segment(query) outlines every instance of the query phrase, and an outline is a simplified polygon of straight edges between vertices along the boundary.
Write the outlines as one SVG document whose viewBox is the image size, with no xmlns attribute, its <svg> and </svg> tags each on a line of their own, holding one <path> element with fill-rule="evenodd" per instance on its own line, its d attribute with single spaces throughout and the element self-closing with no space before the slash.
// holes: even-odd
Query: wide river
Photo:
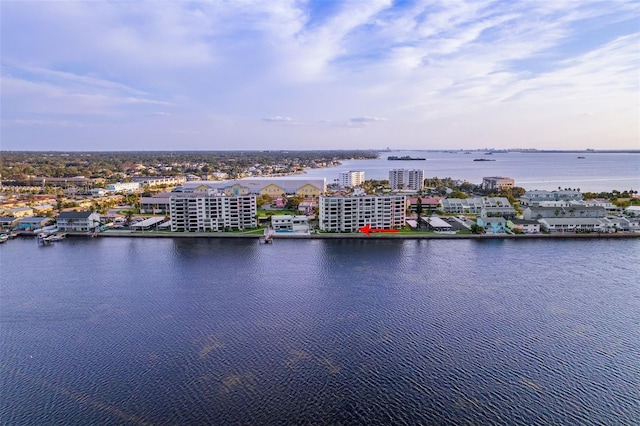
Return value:
<svg viewBox="0 0 640 426">
<path fill-rule="evenodd" d="M 353 425 L 426 424 L 516 425 L 640 425 L 640 239 L 523 240 L 276 240 L 273 245 L 260 245 L 256 240 L 216 239 L 73 238 L 41 248 L 33 238 L 19 238 L 0 245 L 1 289 L 0 324 L 0 423 L 8 425 L 180 425 L 275 424 Z"/>
<path fill-rule="evenodd" d="M 617 190 L 622 191 L 631 189 L 640 190 L 640 153 L 580 153 L 558 152 L 549 153 L 537 152 L 514 152 L 486 155 L 482 152 L 471 152 L 467 154 L 460 152 L 408 151 L 381 152 L 379 159 L 369 160 L 355 160 L 343 161 L 339 167 L 307 170 L 305 177 L 326 177 L 328 185 L 338 178 L 339 171 L 356 170 L 365 171 L 365 179 L 388 179 L 389 170 L 399 168 L 424 170 L 424 178 L 445 177 L 467 181 L 476 184 L 482 184 L 482 177 L 495 176 L 506 176 L 514 179 L 516 185 L 529 190 L 553 190 L 560 188 L 579 188 L 583 191 L 597 192 Z M 426 159 L 421 161 L 388 161 L 387 157 L 392 156 L 408 156 Z M 493 161 L 473 161 L 477 159 Z"/>
</svg>

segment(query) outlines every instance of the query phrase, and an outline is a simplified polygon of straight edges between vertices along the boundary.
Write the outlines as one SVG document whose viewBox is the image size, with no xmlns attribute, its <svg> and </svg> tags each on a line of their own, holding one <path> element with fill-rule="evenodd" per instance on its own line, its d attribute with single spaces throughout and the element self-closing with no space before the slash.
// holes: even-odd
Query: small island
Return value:
<svg viewBox="0 0 640 426">
<path fill-rule="evenodd" d="M 406 156 L 399 157 L 397 156 L 390 156 L 386 159 L 393 161 L 423 161 L 427 159 L 425 158 L 414 157 Z"/>
</svg>

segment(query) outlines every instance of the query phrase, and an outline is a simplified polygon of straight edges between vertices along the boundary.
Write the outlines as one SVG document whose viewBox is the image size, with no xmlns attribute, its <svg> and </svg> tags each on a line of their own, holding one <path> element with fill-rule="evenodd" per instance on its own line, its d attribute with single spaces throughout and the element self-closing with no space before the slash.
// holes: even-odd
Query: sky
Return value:
<svg viewBox="0 0 640 426">
<path fill-rule="evenodd" d="M 535 0 L 504 1 L 407 1 L 373 0 L 346 1 L 250 0 L 180 1 L 5 1 L 0 2 L 1 51 L 0 150 L 102 151 L 107 150 L 179 150 L 429 149 L 522 148 L 551 149 L 640 149 L 640 1 Z"/>
</svg>

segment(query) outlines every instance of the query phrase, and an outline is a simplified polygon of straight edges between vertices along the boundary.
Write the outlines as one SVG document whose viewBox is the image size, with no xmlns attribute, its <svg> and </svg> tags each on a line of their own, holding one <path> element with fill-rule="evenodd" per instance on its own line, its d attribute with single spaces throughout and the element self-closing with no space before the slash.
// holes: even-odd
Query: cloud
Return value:
<svg viewBox="0 0 640 426">
<path fill-rule="evenodd" d="M 270 117 L 262 118 L 262 121 L 269 122 L 294 122 L 293 118 L 286 116 L 272 116 Z"/>
<path fill-rule="evenodd" d="M 0 20 L 3 30 L 1 96 L 4 126 L 23 129 L 23 133 L 3 133 L 3 146 L 21 146 L 42 136 L 37 130 L 45 126 L 10 124 L 9 120 L 102 124 L 100 139 L 127 140 L 126 148 L 144 139 L 141 135 L 170 138 L 172 129 L 192 129 L 202 136 L 189 141 L 206 149 L 211 138 L 245 148 L 260 147 L 269 142 L 288 149 L 303 140 L 321 147 L 369 147 L 376 141 L 383 147 L 398 139 L 423 147 L 421 136 L 427 129 L 442 146 L 459 141 L 483 143 L 476 135 L 487 134 L 494 147 L 501 143 L 535 146 L 543 129 L 569 144 L 583 144 L 585 132 L 606 141 L 631 141 L 638 136 L 639 34 L 636 17 L 640 14 L 640 3 L 632 1 L 592 2 L 522 0 L 517 2 L 463 1 L 394 2 L 389 0 L 339 2 L 278 0 L 218 2 L 41 2 L 36 9 L 28 2 L 5 2 Z M 597 121 L 574 123 L 570 118 L 583 111 L 592 111 Z M 60 137 L 60 143 L 81 144 L 88 137 L 67 133 Z M 272 115 L 273 111 L 295 112 L 295 117 Z M 376 116 L 356 116 L 363 111 L 375 112 Z M 164 116 L 162 120 L 145 119 Z"/>
</svg>

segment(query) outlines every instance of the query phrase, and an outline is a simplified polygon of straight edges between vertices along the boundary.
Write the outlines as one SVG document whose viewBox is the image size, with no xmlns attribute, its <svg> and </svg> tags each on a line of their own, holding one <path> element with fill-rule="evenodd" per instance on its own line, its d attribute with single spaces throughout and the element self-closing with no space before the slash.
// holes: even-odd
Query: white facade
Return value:
<svg viewBox="0 0 640 426">
<path fill-rule="evenodd" d="M 273 215 L 271 218 L 272 227 L 276 232 L 281 231 L 299 233 L 304 233 L 308 234 L 310 230 L 309 225 L 308 217 L 303 215 Z"/>
<path fill-rule="evenodd" d="M 140 190 L 140 183 L 136 182 L 122 182 L 120 183 L 109 184 L 105 187 L 108 191 L 117 192 L 134 192 Z"/>
<path fill-rule="evenodd" d="M 132 181 L 151 187 L 160 186 L 170 187 L 174 187 L 185 183 L 187 179 L 183 176 L 169 176 L 159 177 L 153 176 L 155 177 L 133 177 Z"/>
<path fill-rule="evenodd" d="M 257 227 L 256 195 L 234 196 L 226 196 L 191 193 L 177 194 L 171 197 L 169 213 L 172 231 L 193 232 L 201 232 L 235 230 L 240 230 Z"/>
<path fill-rule="evenodd" d="M 92 230 L 100 224 L 100 218 L 99 214 L 86 211 L 84 212 L 61 212 L 56 221 L 56 225 L 59 230 L 64 231 L 87 231 Z"/>
<path fill-rule="evenodd" d="M 423 189 L 424 185 L 424 171 L 417 169 L 408 170 L 406 169 L 394 169 L 389 171 L 389 182 L 391 190 L 406 190 L 419 191 Z"/>
<path fill-rule="evenodd" d="M 361 185 L 364 181 L 364 175 L 365 177 L 364 171 L 348 171 L 344 172 L 339 172 L 339 182 L 340 186 L 345 187 L 355 187 Z"/>
<path fill-rule="evenodd" d="M 369 225 L 373 228 L 384 229 L 393 229 L 402 227 L 406 220 L 406 200 L 404 195 L 390 195 L 386 196 L 339 196 L 335 197 L 321 196 L 319 202 L 319 221 L 321 230 L 332 232 L 357 232 L 359 228 Z"/>
</svg>

